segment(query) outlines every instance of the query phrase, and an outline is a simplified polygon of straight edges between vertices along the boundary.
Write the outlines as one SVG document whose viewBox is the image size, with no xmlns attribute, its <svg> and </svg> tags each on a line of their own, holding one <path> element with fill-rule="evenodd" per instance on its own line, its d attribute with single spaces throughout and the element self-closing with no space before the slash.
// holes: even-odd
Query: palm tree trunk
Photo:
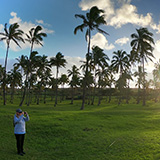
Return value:
<svg viewBox="0 0 160 160">
<path fill-rule="evenodd" d="M 46 87 L 44 90 L 44 104 L 46 104 Z"/>
<path fill-rule="evenodd" d="M 111 101 L 111 96 L 112 94 L 111 89 L 111 85 L 110 87 L 109 98 L 108 103 L 112 102 Z"/>
<path fill-rule="evenodd" d="M 9 43 L 11 42 L 8 42 L 7 47 L 6 55 L 5 62 L 4 71 L 3 84 L 3 104 L 6 105 L 6 73 L 7 63 L 9 48 Z"/>
<path fill-rule="evenodd" d="M 140 100 L 140 85 L 138 88 L 137 100 L 137 104 L 139 104 Z"/>
<path fill-rule="evenodd" d="M 88 62 L 89 64 L 88 60 L 89 62 L 88 57 L 87 55 L 86 60 L 86 68 L 84 80 L 83 88 L 83 92 L 82 103 L 81 110 L 85 109 L 84 108 L 86 93 L 86 86 L 87 82 L 86 84 L 88 73 Z M 88 35 L 89 39 L 88 42 L 88 56 L 90 52 L 90 43 L 91 39 L 90 41 L 91 37 L 90 29 L 88 29 Z"/>
<path fill-rule="evenodd" d="M 31 44 L 30 57 L 33 49 L 33 41 Z"/>
<path fill-rule="evenodd" d="M 72 90 L 71 93 L 72 91 L 71 103 L 72 104 L 73 104 L 74 96 L 74 88 L 72 86 Z"/>
<path fill-rule="evenodd" d="M 58 89 L 58 67 L 57 67 L 56 80 L 56 87 L 55 98 L 55 102 L 54 106 L 56 107 L 57 103 Z"/>
<path fill-rule="evenodd" d="M 92 101 L 91 105 L 94 105 L 95 96 L 96 86 L 96 70 L 95 68 L 94 75 L 94 85 L 93 94 Z"/>
<path fill-rule="evenodd" d="M 11 98 L 10 102 L 13 104 L 14 91 L 14 83 L 11 88 Z"/>
<path fill-rule="evenodd" d="M 142 58 L 143 68 L 143 106 L 145 106 L 146 102 L 146 95 L 145 82 L 145 76 L 144 63 L 144 57 Z"/>
</svg>

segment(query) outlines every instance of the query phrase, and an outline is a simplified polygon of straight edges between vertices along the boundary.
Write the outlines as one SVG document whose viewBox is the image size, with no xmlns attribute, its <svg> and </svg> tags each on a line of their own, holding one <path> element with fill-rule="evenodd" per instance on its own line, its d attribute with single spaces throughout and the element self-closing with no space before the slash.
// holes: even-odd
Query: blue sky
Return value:
<svg viewBox="0 0 160 160">
<path fill-rule="evenodd" d="M 116 51 L 120 49 L 125 50 L 128 54 L 130 51 L 130 42 L 131 40 L 130 35 L 136 32 L 136 28 L 146 27 L 154 34 L 155 46 L 154 55 L 156 58 L 154 62 L 158 61 L 160 57 L 160 14 L 159 10 L 160 2 L 159 0 L 29 0 L 25 1 L 21 0 L 1 0 L 0 15 L 1 15 L 0 22 L 0 29 L 3 33 L 4 24 L 8 23 L 9 26 L 12 23 L 18 22 L 22 30 L 27 33 L 31 27 L 35 27 L 37 25 L 41 25 L 48 36 L 47 38 L 44 38 L 43 47 L 35 46 L 35 50 L 36 50 L 42 55 L 44 54 L 50 57 L 56 56 L 57 52 L 61 52 L 64 55 L 68 62 L 67 69 L 71 67 L 74 64 L 80 65 L 79 61 L 83 59 L 87 51 L 87 44 L 84 37 L 85 33 L 79 32 L 75 36 L 73 32 L 75 27 L 82 23 L 81 19 L 77 19 L 73 16 L 76 14 L 85 14 L 92 6 L 96 5 L 105 11 L 107 25 L 100 27 L 111 35 L 107 36 L 104 36 L 101 34 L 94 32 L 92 34 L 92 45 L 97 45 L 102 48 L 107 55 L 111 58 L 113 51 Z M 22 45 L 22 49 L 17 48 L 14 44 L 11 44 L 9 54 L 8 69 L 12 68 L 12 65 L 15 61 L 15 59 L 23 54 L 28 56 L 30 49 L 29 44 Z M 0 42 L 0 61 L 3 65 L 6 49 L 4 42 Z M 146 66 L 148 73 L 152 71 L 154 64 L 149 62 Z M 65 71 L 63 68 L 61 72 Z"/>
</svg>

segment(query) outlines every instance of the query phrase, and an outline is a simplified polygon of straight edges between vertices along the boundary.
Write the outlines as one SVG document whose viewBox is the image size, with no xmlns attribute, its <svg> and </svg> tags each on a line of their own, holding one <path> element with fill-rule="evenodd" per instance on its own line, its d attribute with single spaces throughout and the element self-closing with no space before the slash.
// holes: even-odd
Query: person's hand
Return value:
<svg viewBox="0 0 160 160">
<path fill-rule="evenodd" d="M 29 114 L 25 111 L 24 114 L 27 115 Z"/>
</svg>

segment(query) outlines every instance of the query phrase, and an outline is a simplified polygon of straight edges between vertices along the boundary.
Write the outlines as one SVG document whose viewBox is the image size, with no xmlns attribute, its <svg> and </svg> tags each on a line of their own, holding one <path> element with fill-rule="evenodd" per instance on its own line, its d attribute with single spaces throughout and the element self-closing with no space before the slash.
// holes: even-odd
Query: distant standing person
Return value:
<svg viewBox="0 0 160 160">
<path fill-rule="evenodd" d="M 19 155 L 23 156 L 25 153 L 23 149 L 23 147 L 25 136 L 26 131 L 25 124 L 26 121 L 29 121 L 29 116 L 27 112 L 22 112 L 22 110 L 21 109 L 17 109 L 16 112 L 16 114 L 14 116 L 14 133 L 16 138 L 17 146 L 17 151 L 18 155 Z"/>
</svg>

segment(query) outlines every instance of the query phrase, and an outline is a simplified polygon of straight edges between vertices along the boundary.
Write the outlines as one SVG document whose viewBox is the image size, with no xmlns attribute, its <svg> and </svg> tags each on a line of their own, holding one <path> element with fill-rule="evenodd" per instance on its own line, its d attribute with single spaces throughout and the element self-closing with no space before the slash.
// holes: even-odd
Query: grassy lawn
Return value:
<svg viewBox="0 0 160 160">
<path fill-rule="evenodd" d="M 9 105 L 0 107 L 0 124 L 1 128 L 0 135 L 0 160 L 17 160 L 21 159 L 26 160 L 160 160 L 160 104 L 149 103 L 144 107 L 140 105 L 132 104 L 124 104 L 119 106 L 116 104 L 103 104 L 100 106 L 86 106 L 84 111 L 79 110 L 81 102 L 76 100 L 74 105 L 69 104 L 70 101 L 66 101 L 59 104 L 55 108 L 52 103 L 38 105 L 24 106 L 21 108 L 29 112 L 30 120 L 27 124 L 27 132 L 24 146 L 26 154 L 25 156 L 21 157 L 16 154 L 16 143 L 13 131 L 14 130 L 12 122 L 15 111 L 18 105 Z"/>
</svg>

